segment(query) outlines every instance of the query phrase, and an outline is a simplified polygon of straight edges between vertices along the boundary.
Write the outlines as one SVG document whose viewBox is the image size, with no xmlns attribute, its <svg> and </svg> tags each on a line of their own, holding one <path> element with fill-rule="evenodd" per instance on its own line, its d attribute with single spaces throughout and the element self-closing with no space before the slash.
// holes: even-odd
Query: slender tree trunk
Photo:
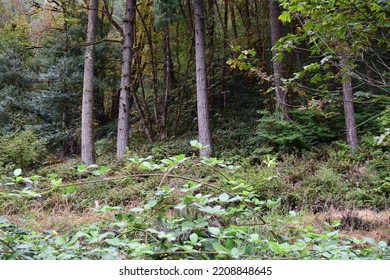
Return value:
<svg viewBox="0 0 390 280">
<path fill-rule="evenodd" d="M 140 53 L 144 46 L 144 42 L 140 41 L 138 45 L 136 55 L 135 57 L 136 65 L 137 81 L 140 86 L 141 90 L 141 94 L 142 95 L 138 96 L 136 91 L 132 89 L 132 95 L 137 109 L 141 118 L 142 123 L 144 126 L 144 130 L 150 141 L 152 144 L 154 141 L 153 122 L 151 118 L 151 114 L 149 109 L 145 91 L 144 78 L 143 72 L 146 66 L 145 62 L 142 66 L 142 56 Z"/>
<path fill-rule="evenodd" d="M 189 34 L 192 34 L 194 29 L 194 25 L 193 23 L 194 21 L 192 16 L 193 12 L 192 14 L 191 4 L 191 0 L 186 0 L 186 9 L 187 17 L 186 17 L 188 24 L 188 30 Z"/>
<path fill-rule="evenodd" d="M 282 87 L 282 82 L 281 80 L 283 76 L 284 70 L 284 66 L 283 62 L 279 59 L 274 57 L 279 54 L 279 51 L 273 49 L 272 54 L 274 58 L 273 61 L 274 83 L 276 95 L 277 102 L 279 107 L 282 111 L 282 119 L 288 119 L 288 102 L 287 95 L 285 91 Z M 274 47 L 278 41 L 282 36 L 282 24 L 279 18 L 281 13 L 279 3 L 278 1 L 269 0 L 270 18 L 271 33 L 271 37 L 272 47 Z"/>
<path fill-rule="evenodd" d="M 218 96 L 218 104 L 223 106 L 224 109 L 227 105 L 227 80 L 226 82 L 227 70 L 228 66 L 225 62 L 227 61 L 228 36 L 228 0 L 224 0 L 223 9 L 223 15 L 220 8 L 218 2 L 215 2 L 215 5 L 220 22 L 222 27 L 223 39 L 223 48 L 222 59 L 223 63 L 222 68 L 222 85 L 220 93 Z"/>
<path fill-rule="evenodd" d="M 215 50 L 214 45 L 215 39 L 214 41 L 215 27 L 215 18 L 214 20 L 215 15 L 214 0 L 206 0 L 207 7 L 206 14 L 206 30 L 207 46 L 206 50 L 207 55 L 206 58 L 208 85 L 208 91 L 210 107 L 214 108 L 216 96 L 215 95 L 215 69 L 213 64 L 214 62 L 214 56 Z"/>
<path fill-rule="evenodd" d="M 98 0 L 90 0 L 88 11 L 88 25 L 85 58 L 83 91 L 82 114 L 81 140 L 82 144 L 82 149 L 81 154 L 82 160 L 85 164 L 89 165 L 94 163 L 94 149 L 93 126 L 93 91 L 94 57 L 95 47 L 94 43 L 96 38 L 97 18 L 98 8 Z"/>
<path fill-rule="evenodd" d="M 170 87 L 170 83 L 172 78 L 171 63 L 172 62 L 170 50 L 170 41 L 169 26 L 167 23 L 164 27 L 163 33 L 164 39 L 164 96 L 162 104 L 161 124 L 161 128 L 160 139 L 163 140 L 167 139 L 167 128 L 166 124 L 167 120 L 168 104 L 168 96 Z M 174 80 L 174 75 L 173 78 Z"/>
<path fill-rule="evenodd" d="M 129 132 L 129 116 L 130 104 L 129 99 L 131 83 L 132 55 L 132 51 L 134 40 L 134 20 L 135 14 L 136 0 L 126 0 L 126 10 L 124 22 L 123 54 L 123 58 L 121 74 L 121 87 L 119 101 L 118 129 L 117 138 L 117 158 L 119 159 L 125 157 L 126 149 L 128 144 Z"/>
<path fill-rule="evenodd" d="M 109 120 L 111 121 L 116 120 L 118 119 L 119 107 L 119 102 L 120 90 L 116 89 L 112 92 L 111 99 L 111 104 Z"/>
<path fill-rule="evenodd" d="M 196 69 L 197 91 L 197 102 L 198 122 L 199 142 L 202 144 L 207 146 L 207 148 L 200 150 L 200 156 L 210 157 L 212 153 L 212 141 L 209 120 L 208 93 L 207 95 L 206 67 L 205 42 L 204 17 L 204 9 L 203 0 L 193 0 L 194 4 L 195 24 L 195 39 L 196 61 Z"/>
<path fill-rule="evenodd" d="M 234 1 L 231 1 L 230 8 L 231 22 L 232 28 L 234 39 L 237 39 L 238 35 L 236 19 L 235 12 Z"/>
<path fill-rule="evenodd" d="M 352 150 L 352 153 L 355 153 L 355 149 L 358 145 L 358 141 L 356 129 L 355 117 L 353 101 L 353 95 L 351 78 L 348 74 L 344 73 L 342 76 L 343 97 L 344 105 L 344 111 L 346 127 L 346 131 L 347 141 Z"/>
<path fill-rule="evenodd" d="M 223 59 L 222 80 L 222 88 L 223 104 L 223 108 L 227 108 L 227 95 L 228 91 L 227 86 L 227 76 L 228 66 L 225 62 L 227 61 L 227 57 L 228 39 L 228 15 L 229 9 L 228 4 L 228 0 L 224 0 L 224 11 L 223 32 Z"/>
</svg>

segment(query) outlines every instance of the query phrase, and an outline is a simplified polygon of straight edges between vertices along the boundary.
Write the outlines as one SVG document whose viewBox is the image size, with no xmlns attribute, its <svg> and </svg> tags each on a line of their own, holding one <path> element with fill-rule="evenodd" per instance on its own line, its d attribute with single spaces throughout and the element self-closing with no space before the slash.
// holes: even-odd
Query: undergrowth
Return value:
<svg viewBox="0 0 390 280">
<path fill-rule="evenodd" d="M 7 184 L 3 184 L 0 196 L 1 204 L 13 201 L 6 207 L 11 207 L 16 203 L 27 205 L 41 204 L 49 211 L 60 211 L 59 206 L 82 212 L 91 209 L 102 216 L 102 221 L 59 233 L 55 230 L 41 231 L 27 230 L 12 223 L 3 216 L 0 221 L 0 258 L 5 259 L 264 259 L 390 259 L 390 248 L 385 241 L 376 241 L 371 238 L 347 238 L 340 235 L 339 227 L 342 221 L 329 221 L 320 228 L 302 224 L 298 212 L 290 211 L 287 216 L 280 210 L 284 208 L 283 188 L 279 183 L 283 169 L 275 158 L 266 157 L 255 176 L 245 177 L 256 169 L 245 173 L 240 165 L 215 158 L 201 158 L 182 154 L 160 160 L 149 157 L 132 156 L 111 169 L 105 166 L 73 166 L 66 181 L 57 174 L 50 174 L 46 176 L 22 176 L 22 170 L 17 169 Z M 314 168 L 313 173 L 320 183 L 326 183 L 326 189 L 336 192 L 340 178 L 332 173 L 336 168 L 332 159 L 325 167 Z M 280 198 L 272 199 L 266 188 L 273 184 L 279 188 Z M 191 144 L 196 148 L 203 148 L 194 140 Z M 135 184 L 144 188 L 131 189 Z M 128 171 L 119 173 L 120 168 Z"/>
</svg>

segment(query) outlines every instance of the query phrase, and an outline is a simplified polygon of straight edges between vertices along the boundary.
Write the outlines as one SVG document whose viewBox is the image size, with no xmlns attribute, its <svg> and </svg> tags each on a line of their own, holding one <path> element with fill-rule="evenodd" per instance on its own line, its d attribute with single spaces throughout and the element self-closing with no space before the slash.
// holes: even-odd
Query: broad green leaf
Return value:
<svg viewBox="0 0 390 280">
<path fill-rule="evenodd" d="M 229 254 L 230 252 L 230 250 L 229 250 L 219 243 L 217 242 L 213 242 L 212 245 L 215 251 L 221 254 Z"/>
<path fill-rule="evenodd" d="M 77 166 L 77 171 L 79 172 L 83 172 L 87 170 L 87 166 L 85 165 L 81 165 Z"/>
<path fill-rule="evenodd" d="M 22 174 L 22 170 L 19 168 L 15 170 L 14 171 L 14 176 L 17 177 L 21 175 Z"/>
<path fill-rule="evenodd" d="M 63 191 L 63 194 L 69 194 L 75 191 L 77 187 L 76 185 L 72 185 L 70 186 L 69 186 L 64 189 L 63 189 L 62 193 Z"/>
<path fill-rule="evenodd" d="M 200 149 L 204 146 L 197 140 L 192 140 L 191 142 L 190 140 L 190 145 L 195 148 L 198 149 Z"/>
<path fill-rule="evenodd" d="M 110 206 L 106 205 L 104 206 L 100 209 L 99 210 L 98 212 L 101 213 L 106 213 L 112 211 L 120 210 L 122 208 L 118 206 Z"/>
<path fill-rule="evenodd" d="M 172 159 L 174 159 L 176 161 L 181 161 L 185 159 L 185 154 L 179 154 L 181 155 L 177 155 L 171 158 Z"/>
<path fill-rule="evenodd" d="M 291 17 L 289 12 L 287 11 L 283 11 L 279 17 L 279 21 L 280 20 L 283 22 L 291 22 Z"/>
<path fill-rule="evenodd" d="M 195 223 L 190 221 L 184 221 L 181 225 L 183 231 L 188 231 L 186 230 L 193 229 L 195 227 Z"/>
<path fill-rule="evenodd" d="M 185 197 L 183 201 L 183 204 L 187 205 L 191 203 L 192 203 L 192 202 L 194 198 L 192 195 L 189 195 Z"/>
<path fill-rule="evenodd" d="M 152 208 L 157 205 L 158 201 L 156 200 L 152 200 L 148 202 L 144 207 L 144 209 L 148 210 Z"/>
<path fill-rule="evenodd" d="M 216 236 L 219 236 L 221 232 L 221 230 L 219 228 L 215 227 L 208 227 L 208 231 L 212 234 Z"/>
<path fill-rule="evenodd" d="M 117 238 L 107 239 L 103 241 L 110 245 L 115 246 L 119 246 L 123 245 L 123 243 L 120 239 L 116 237 Z"/>
<path fill-rule="evenodd" d="M 237 248 L 236 247 L 232 249 L 231 252 L 231 256 L 236 259 L 237 259 L 239 258 L 241 254 Z"/>
<path fill-rule="evenodd" d="M 227 202 L 229 199 L 229 195 L 225 193 L 224 193 L 219 196 L 219 200 L 222 202 Z"/>
<path fill-rule="evenodd" d="M 109 167 L 103 166 L 99 169 L 100 174 L 101 173 L 102 174 L 106 173 L 109 169 Z"/>
<path fill-rule="evenodd" d="M 33 182 L 29 177 L 25 177 L 24 179 L 23 177 L 23 181 L 26 183 L 33 184 Z"/>
<path fill-rule="evenodd" d="M 68 236 L 58 236 L 57 238 L 56 236 L 55 243 L 56 245 L 61 246 L 65 245 L 69 239 Z"/>
<path fill-rule="evenodd" d="M 143 208 L 133 208 L 129 211 L 141 213 L 142 212 L 146 209 Z"/>
<path fill-rule="evenodd" d="M 149 162 L 143 162 L 139 167 L 139 169 L 146 170 L 152 170 L 152 164 Z"/>
<path fill-rule="evenodd" d="M 384 241 L 379 241 L 381 242 L 377 242 L 379 243 L 377 244 L 379 248 L 386 248 L 388 246 L 386 242 Z"/>
<path fill-rule="evenodd" d="M 198 235 L 196 233 L 192 233 L 189 238 L 190 238 L 190 239 L 193 245 L 194 244 L 195 245 L 198 241 Z"/>
</svg>

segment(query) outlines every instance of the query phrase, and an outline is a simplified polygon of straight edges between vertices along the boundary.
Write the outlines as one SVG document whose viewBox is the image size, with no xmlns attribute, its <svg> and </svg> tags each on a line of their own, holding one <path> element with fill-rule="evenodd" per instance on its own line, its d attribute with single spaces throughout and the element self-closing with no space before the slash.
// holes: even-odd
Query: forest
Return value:
<svg viewBox="0 0 390 280">
<path fill-rule="evenodd" d="M 0 260 L 139 259 L 168 260 L 331 259 L 390 259 L 390 0 L 71 0 L 0 0 Z M 255 275 L 266 275 L 265 271 L 258 270 Z"/>
</svg>

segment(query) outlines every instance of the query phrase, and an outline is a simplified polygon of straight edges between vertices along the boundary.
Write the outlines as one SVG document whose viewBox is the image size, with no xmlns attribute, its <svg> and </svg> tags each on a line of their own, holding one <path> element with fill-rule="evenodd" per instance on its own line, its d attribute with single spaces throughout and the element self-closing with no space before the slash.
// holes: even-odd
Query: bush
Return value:
<svg viewBox="0 0 390 280">
<path fill-rule="evenodd" d="M 116 217 L 61 235 L 54 231 L 39 233 L 16 226 L 0 216 L 0 260 L 15 259 L 146 259 L 159 260 L 198 259 L 202 260 L 253 259 L 389 259 L 390 248 L 386 242 L 366 238 L 362 240 L 343 238 L 337 229 L 340 225 L 339 221 L 325 224 L 325 230 L 317 230 L 310 226 L 299 226 L 296 212 L 290 211 L 288 217 L 283 218 L 267 216 L 271 209 L 278 206 L 278 202 L 270 200 L 259 200 L 253 187 L 245 182 L 236 171 L 239 167 L 214 158 L 207 159 L 203 158 L 187 157 L 183 154 L 157 161 L 150 161 L 151 157 L 129 159 L 141 172 L 139 176 L 154 176 L 158 177 L 150 197 L 136 208 L 126 209 L 116 206 L 105 205 L 99 209 L 96 205 L 96 210 L 100 213 L 114 212 Z M 62 186 L 62 193 L 67 196 L 79 191 L 78 185 Z M 24 191 L 18 193 L 12 192 L 12 197 L 36 197 L 37 193 Z M 60 187 L 61 179 L 50 177 L 53 188 Z M 275 166 L 274 160 L 269 159 L 264 162 L 271 171 Z M 91 172 L 102 176 L 108 168 L 103 168 Z M 210 176 L 195 176 L 199 168 Z M 86 172 L 87 167 L 78 166 L 79 171 Z M 257 275 L 266 274 L 258 270 Z"/>
<path fill-rule="evenodd" d="M 329 142 L 335 139 L 335 135 L 326 124 L 327 119 L 326 115 L 316 115 L 316 113 L 311 111 L 306 111 L 294 110 L 290 112 L 291 120 L 282 120 L 279 113 L 270 114 L 265 111 L 261 111 L 264 115 L 259 121 L 256 131 L 256 135 L 251 141 L 255 147 L 257 146 L 256 152 L 261 154 L 268 153 L 272 151 L 281 153 L 286 152 L 290 152 L 294 150 L 300 150 L 307 149 L 320 142 Z"/>
<path fill-rule="evenodd" d="M 5 173 L 10 171 L 15 168 L 30 169 L 40 163 L 46 155 L 47 151 L 45 145 L 45 141 L 41 139 L 31 130 L 19 132 L 14 134 L 6 135 L 0 138 L 0 172 Z"/>
</svg>

